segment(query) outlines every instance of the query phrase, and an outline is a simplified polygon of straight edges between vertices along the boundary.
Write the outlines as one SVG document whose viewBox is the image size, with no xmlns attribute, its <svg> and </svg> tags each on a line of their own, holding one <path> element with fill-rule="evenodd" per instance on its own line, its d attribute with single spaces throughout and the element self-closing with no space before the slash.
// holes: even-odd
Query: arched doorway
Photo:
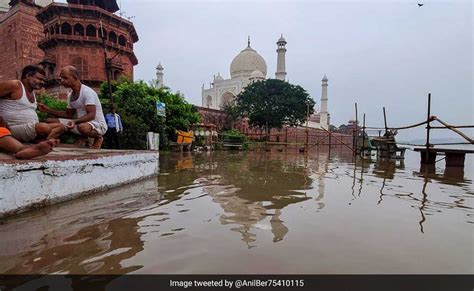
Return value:
<svg viewBox="0 0 474 291">
<path fill-rule="evenodd" d="M 230 92 L 225 92 L 221 97 L 221 102 L 220 106 L 221 108 L 226 104 L 231 102 L 235 99 L 235 95 Z"/>
<path fill-rule="evenodd" d="M 207 108 L 213 107 L 212 106 L 212 97 L 208 95 L 205 100 L 205 104 Z"/>
</svg>

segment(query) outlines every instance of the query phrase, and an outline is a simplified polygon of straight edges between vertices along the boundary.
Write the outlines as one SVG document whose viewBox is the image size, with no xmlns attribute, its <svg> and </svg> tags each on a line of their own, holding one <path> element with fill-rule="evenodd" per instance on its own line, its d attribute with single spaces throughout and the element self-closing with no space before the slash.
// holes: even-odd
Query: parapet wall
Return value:
<svg viewBox="0 0 474 291">
<path fill-rule="evenodd" d="M 63 201 L 126 184 L 158 174 L 158 152 L 132 151 L 97 151 L 70 149 L 57 149 L 40 160 L 20 161 L 11 159 L 7 160 L 0 159 L 0 180 L 2 186 L 0 190 L 0 218 L 9 216 L 33 209 L 40 208 Z"/>
</svg>

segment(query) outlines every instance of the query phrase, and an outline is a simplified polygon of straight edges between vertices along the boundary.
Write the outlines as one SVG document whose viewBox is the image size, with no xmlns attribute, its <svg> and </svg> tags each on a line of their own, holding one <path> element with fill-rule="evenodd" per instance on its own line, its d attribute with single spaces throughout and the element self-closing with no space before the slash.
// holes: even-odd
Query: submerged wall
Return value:
<svg viewBox="0 0 474 291">
<path fill-rule="evenodd" d="M 60 149 L 62 154 L 50 155 L 40 160 L 21 161 L 15 160 L 0 160 L 0 179 L 1 183 L 0 194 L 0 218 L 13 215 L 21 212 L 42 207 L 132 182 L 154 175 L 158 174 L 158 152 L 131 151 L 99 152 Z"/>
</svg>

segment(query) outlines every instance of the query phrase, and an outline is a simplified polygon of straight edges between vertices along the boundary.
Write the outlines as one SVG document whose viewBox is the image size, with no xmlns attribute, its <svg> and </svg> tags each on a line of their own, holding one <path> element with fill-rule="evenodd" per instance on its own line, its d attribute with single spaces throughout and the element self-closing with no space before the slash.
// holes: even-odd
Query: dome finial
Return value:
<svg viewBox="0 0 474 291">
<path fill-rule="evenodd" d="M 286 44 L 287 43 L 283 36 L 282 32 L 281 35 L 282 36 L 278 39 L 277 44 L 282 43 Z"/>
<path fill-rule="evenodd" d="M 162 65 L 161 66 L 161 61 L 160 61 L 156 68 L 158 71 L 162 71 L 164 69 Z"/>
<path fill-rule="evenodd" d="M 248 47 L 250 47 L 250 35 L 248 35 Z"/>
</svg>

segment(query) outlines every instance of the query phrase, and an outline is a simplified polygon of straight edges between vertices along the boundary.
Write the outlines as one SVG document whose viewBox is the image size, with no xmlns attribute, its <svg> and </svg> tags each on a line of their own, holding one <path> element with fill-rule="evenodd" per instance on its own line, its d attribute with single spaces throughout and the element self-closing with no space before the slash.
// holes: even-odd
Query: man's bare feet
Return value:
<svg viewBox="0 0 474 291">
<path fill-rule="evenodd" d="M 15 156 L 18 159 L 28 159 L 40 156 L 45 155 L 52 151 L 53 145 L 54 147 L 55 141 L 53 140 L 49 141 L 47 141 L 41 142 L 37 144 L 26 148 L 16 153 Z"/>
<path fill-rule="evenodd" d="M 103 138 L 102 136 L 98 136 L 94 138 L 94 142 L 93 143 L 90 147 L 92 149 L 101 149 L 101 147 L 103 142 Z"/>
<path fill-rule="evenodd" d="M 47 143 L 52 147 L 53 147 L 57 146 L 60 142 L 60 140 L 58 139 L 50 139 L 45 142 Z"/>
<path fill-rule="evenodd" d="M 38 144 L 31 147 L 31 149 L 36 150 L 38 150 L 41 155 L 44 155 L 52 151 L 53 147 L 48 141 L 44 141 L 46 142 L 41 142 Z"/>
</svg>

